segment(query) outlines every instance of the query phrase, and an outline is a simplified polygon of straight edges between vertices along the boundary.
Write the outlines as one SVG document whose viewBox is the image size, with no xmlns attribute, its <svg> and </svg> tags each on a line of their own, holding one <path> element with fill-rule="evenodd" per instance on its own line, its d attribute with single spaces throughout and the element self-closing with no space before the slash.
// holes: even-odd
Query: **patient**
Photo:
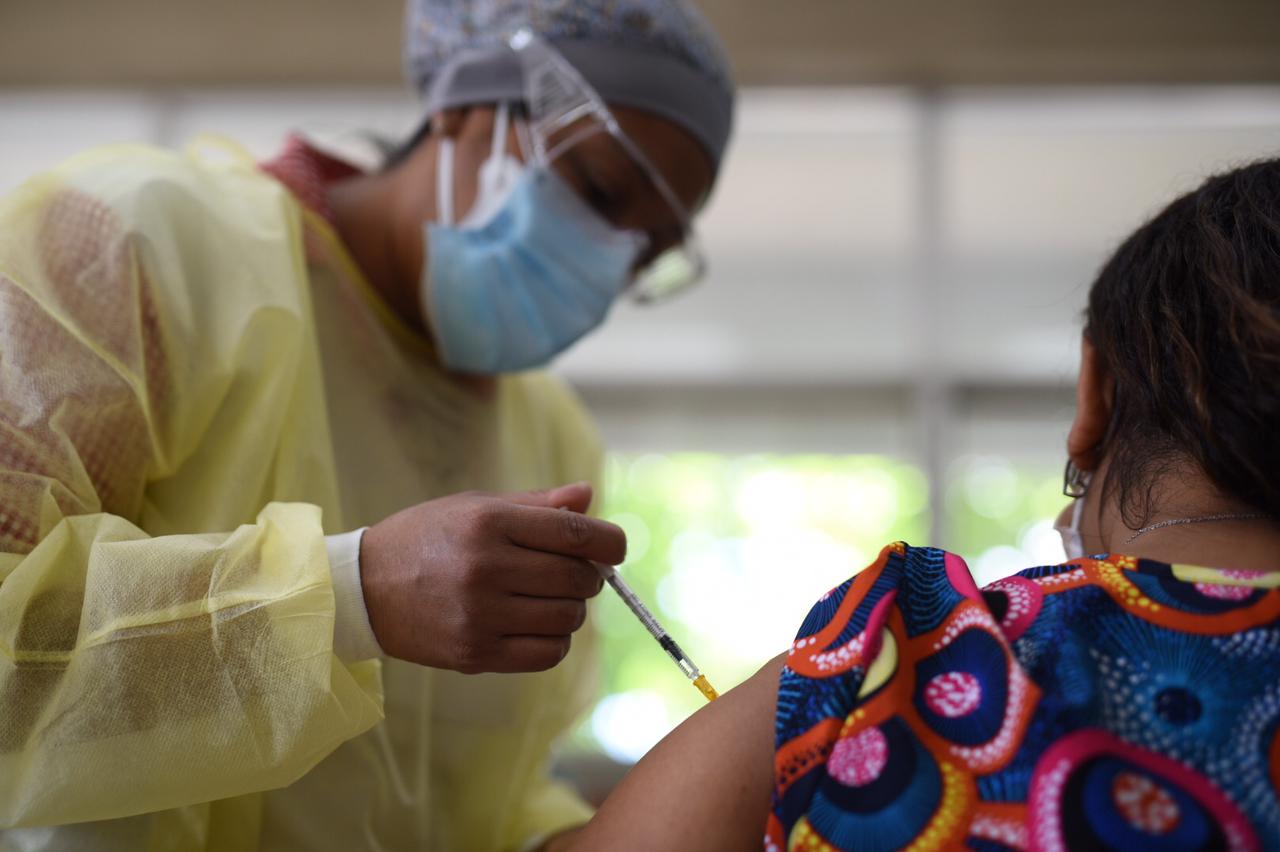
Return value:
<svg viewBox="0 0 1280 852">
<path fill-rule="evenodd" d="M 1098 275 L 1089 296 L 1065 491 L 1076 498 L 1060 520 L 1071 560 L 1063 565 L 1033 567 L 979 590 L 958 555 L 897 543 L 885 548 L 875 563 L 816 602 L 791 648 L 735 690 L 691 717 L 639 763 L 576 839 L 575 850 L 747 850 L 800 850 L 929 848 L 1012 849 L 1229 849 L 1280 848 L 1280 362 L 1280 160 L 1269 160 L 1218 176 L 1177 200 L 1125 242 Z"/>
</svg>

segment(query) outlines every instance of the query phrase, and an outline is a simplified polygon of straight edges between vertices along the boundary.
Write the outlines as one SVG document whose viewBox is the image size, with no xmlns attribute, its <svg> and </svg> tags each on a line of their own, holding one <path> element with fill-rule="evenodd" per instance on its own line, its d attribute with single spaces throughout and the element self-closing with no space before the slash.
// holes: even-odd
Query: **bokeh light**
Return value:
<svg viewBox="0 0 1280 852">
<path fill-rule="evenodd" d="M 623 763 L 636 762 L 670 730 L 666 703 L 660 693 L 641 689 L 607 695 L 599 701 L 590 717 L 591 729 L 603 751 L 613 759 Z"/>
<path fill-rule="evenodd" d="M 1031 566 L 1059 563 L 1065 559 L 1060 535 L 1054 528 L 1055 517 L 1068 500 L 1062 494 L 1061 472 L 1041 467 L 1030 467 L 1000 456 L 983 455 L 962 457 L 952 464 L 947 491 L 947 548 L 965 557 L 979 585 L 984 585 Z"/>
</svg>

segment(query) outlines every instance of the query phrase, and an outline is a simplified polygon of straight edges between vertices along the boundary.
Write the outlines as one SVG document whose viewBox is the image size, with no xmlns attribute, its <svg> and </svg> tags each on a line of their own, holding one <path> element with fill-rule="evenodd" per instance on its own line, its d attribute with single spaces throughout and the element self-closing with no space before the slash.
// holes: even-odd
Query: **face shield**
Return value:
<svg viewBox="0 0 1280 852">
<path fill-rule="evenodd" d="M 523 139 L 529 161 L 557 170 L 604 219 L 618 223 L 608 195 L 595 189 L 601 184 L 591 175 L 595 159 L 578 156 L 589 145 L 609 147 L 619 156 L 610 159 L 625 163 L 624 168 L 636 172 L 636 181 L 652 194 L 673 225 L 657 233 L 648 233 L 650 248 L 638 261 L 633 282 L 626 292 L 634 301 L 649 304 L 665 300 L 700 281 L 707 268 L 693 229 L 692 217 L 664 176 L 633 140 L 621 128 L 617 120 L 592 87 L 560 53 L 526 29 L 513 36 L 509 44 L 520 62 L 525 92 L 525 120 Z"/>
</svg>

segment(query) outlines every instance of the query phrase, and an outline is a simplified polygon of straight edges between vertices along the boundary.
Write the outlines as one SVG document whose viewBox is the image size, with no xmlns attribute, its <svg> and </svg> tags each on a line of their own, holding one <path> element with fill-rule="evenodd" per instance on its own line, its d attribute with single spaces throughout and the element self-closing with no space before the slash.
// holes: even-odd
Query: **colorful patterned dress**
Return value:
<svg viewBox="0 0 1280 852">
<path fill-rule="evenodd" d="M 824 596 L 807 615 L 782 672 L 778 701 L 774 799 L 764 842 L 766 850 L 1022 849 L 1280 849 L 1280 574 L 1208 569 L 1110 555 L 1029 569 L 979 590 L 962 559 L 945 551 L 897 544 L 884 548 L 874 565 Z"/>
</svg>

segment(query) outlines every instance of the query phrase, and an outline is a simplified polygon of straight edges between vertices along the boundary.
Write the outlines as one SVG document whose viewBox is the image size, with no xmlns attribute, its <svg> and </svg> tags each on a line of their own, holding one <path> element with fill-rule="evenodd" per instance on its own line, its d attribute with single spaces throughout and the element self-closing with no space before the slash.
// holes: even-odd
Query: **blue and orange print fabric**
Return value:
<svg viewBox="0 0 1280 852">
<path fill-rule="evenodd" d="M 802 625 L 782 671 L 776 720 L 775 789 L 764 845 L 767 850 L 1107 849 L 1280 850 L 1280 574 L 1219 570 L 1104 556 L 1029 569 L 979 590 L 961 558 L 943 551 L 897 544 L 885 548 L 875 563 L 817 601 Z"/>
</svg>

